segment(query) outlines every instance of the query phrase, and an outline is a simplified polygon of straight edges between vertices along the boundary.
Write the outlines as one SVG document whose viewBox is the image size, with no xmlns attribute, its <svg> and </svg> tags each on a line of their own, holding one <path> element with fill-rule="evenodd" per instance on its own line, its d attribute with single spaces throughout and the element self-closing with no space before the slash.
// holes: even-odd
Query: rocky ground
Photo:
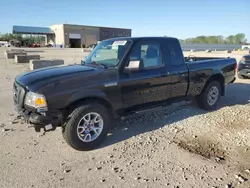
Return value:
<svg viewBox="0 0 250 188">
<path fill-rule="evenodd" d="M 226 96 L 222 98 L 218 110 L 211 112 L 202 111 L 193 103 L 182 103 L 171 106 L 161 111 L 149 113 L 118 122 L 116 127 L 108 136 L 104 144 L 98 149 L 87 152 L 75 151 L 66 144 L 62 138 L 60 129 L 44 135 L 36 133 L 33 128 L 23 122 L 14 120 L 15 116 L 12 100 L 12 84 L 15 76 L 27 70 L 26 66 L 18 65 L 4 59 L 2 51 L 0 51 L 0 158 L 0 188 L 24 188 L 33 187 L 37 188 L 62 187 L 112 187 L 116 188 L 129 187 L 153 187 L 192 188 L 233 187 L 246 188 L 250 187 L 250 85 L 250 80 L 237 80 L 235 84 L 228 86 Z"/>
</svg>

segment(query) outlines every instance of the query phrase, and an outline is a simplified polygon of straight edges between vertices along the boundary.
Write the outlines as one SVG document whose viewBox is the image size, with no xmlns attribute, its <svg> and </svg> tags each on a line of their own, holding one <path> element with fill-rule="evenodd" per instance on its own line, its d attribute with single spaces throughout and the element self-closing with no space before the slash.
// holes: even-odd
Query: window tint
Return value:
<svg viewBox="0 0 250 188">
<path fill-rule="evenodd" d="M 171 41 L 168 45 L 169 53 L 170 51 L 171 63 L 173 65 L 179 65 L 184 64 L 183 52 L 182 51 L 179 43 L 177 42 L 179 41 Z"/>
<path fill-rule="evenodd" d="M 130 60 L 143 60 L 144 68 L 151 67 L 161 66 L 162 64 L 161 52 L 160 48 L 160 44 L 154 43 L 137 43 L 132 50 L 130 54 Z"/>
</svg>

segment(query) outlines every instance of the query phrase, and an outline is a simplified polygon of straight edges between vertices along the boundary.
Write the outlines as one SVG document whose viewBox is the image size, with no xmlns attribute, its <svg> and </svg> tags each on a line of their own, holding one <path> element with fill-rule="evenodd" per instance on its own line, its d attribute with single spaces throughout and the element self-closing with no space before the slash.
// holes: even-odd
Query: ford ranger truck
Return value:
<svg viewBox="0 0 250 188">
<path fill-rule="evenodd" d="M 80 63 L 76 65 L 62 66 L 58 66 L 34 70 L 23 74 L 16 77 L 13 90 L 14 106 L 20 117 L 25 118 L 29 123 L 34 124 L 35 130 L 38 131 L 42 128 L 46 131 L 53 131 L 58 127 L 62 127 L 62 134 L 67 143 L 76 150 L 89 150 L 97 148 L 104 140 L 109 130 L 115 123 L 117 118 L 168 105 L 174 102 L 194 98 L 202 109 L 207 110 L 215 110 L 220 97 L 225 95 L 225 87 L 229 84 L 234 82 L 237 66 L 237 61 L 233 58 L 202 58 L 200 57 L 184 58 L 182 50 L 178 39 L 167 37 L 140 37 L 136 38 L 130 37 L 128 38 L 118 38 L 105 40 L 98 44 L 90 54 Z"/>
</svg>

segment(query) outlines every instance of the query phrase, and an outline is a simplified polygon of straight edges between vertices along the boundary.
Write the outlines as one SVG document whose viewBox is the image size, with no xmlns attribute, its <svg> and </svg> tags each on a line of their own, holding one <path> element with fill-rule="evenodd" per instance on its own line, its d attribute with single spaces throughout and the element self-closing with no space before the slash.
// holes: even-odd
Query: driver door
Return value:
<svg viewBox="0 0 250 188">
<path fill-rule="evenodd" d="M 153 102 L 164 100 L 171 96 L 171 84 L 170 79 L 168 85 L 166 78 L 162 76 L 162 72 L 165 68 L 165 64 L 163 61 L 161 49 L 161 45 L 159 42 L 151 41 L 147 42 L 137 42 L 134 46 L 129 56 L 129 61 L 138 60 L 142 62 L 143 64 L 142 68 L 137 71 L 126 72 L 126 71 L 120 74 L 120 82 L 122 94 L 123 102 L 123 108 L 127 108 L 139 105 L 147 104 Z"/>
</svg>

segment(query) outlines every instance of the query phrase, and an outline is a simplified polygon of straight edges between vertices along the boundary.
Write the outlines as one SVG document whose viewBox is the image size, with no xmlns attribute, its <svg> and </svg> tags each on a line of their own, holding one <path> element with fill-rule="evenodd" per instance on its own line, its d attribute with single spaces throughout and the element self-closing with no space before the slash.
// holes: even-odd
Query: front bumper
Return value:
<svg viewBox="0 0 250 188">
<path fill-rule="evenodd" d="M 229 83 L 234 83 L 236 79 L 236 77 L 234 77 L 232 81 Z"/>
<path fill-rule="evenodd" d="M 16 106 L 15 105 L 15 109 L 20 116 L 27 122 L 33 124 L 36 130 L 37 131 L 39 132 L 42 127 L 45 131 L 48 131 L 55 130 L 57 126 L 58 126 L 62 125 L 63 119 L 62 112 L 60 111 L 50 111 L 42 113 L 35 112 L 34 110 L 24 109 L 26 108 L 20 108 Z M 49 130 L 45 127 L 47 126 L 50 127 Z"/>
<path fill-rule="evenodd" d="M 239 63 L 238 66 L 238 70 L 237 71 L 238 75 L 249 77 L 250 77 L 250 63 L 246 63 L 246 64 Z"/>
<path fill-rule="evenodd" d="M 245 77 L 250 77 L 250 69 L 242 69 L 238 71 L 238 75 L 247 76 Z"/>
</svg>

